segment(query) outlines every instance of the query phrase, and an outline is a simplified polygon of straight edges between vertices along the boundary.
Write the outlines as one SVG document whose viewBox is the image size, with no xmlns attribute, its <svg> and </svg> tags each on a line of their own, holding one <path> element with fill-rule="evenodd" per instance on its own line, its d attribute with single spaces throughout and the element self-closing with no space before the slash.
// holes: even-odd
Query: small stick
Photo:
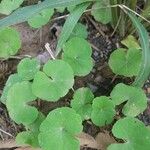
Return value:
<svg viewBox="0 0 150 150">
<path fill-rule="evenodd" d="M 9 136 L 14 138 L 14 136 L 0 128 L 0 132 L 1 132 Z"/>
<path fill-rule="evenodd" d="M 45 47 L 46 49 L 50 55 L 53 60 L 55 60 L 54 54 L 53 53 L 49 45 L 51 44 L 47 43 L 46 42 Z"/>
</svg>

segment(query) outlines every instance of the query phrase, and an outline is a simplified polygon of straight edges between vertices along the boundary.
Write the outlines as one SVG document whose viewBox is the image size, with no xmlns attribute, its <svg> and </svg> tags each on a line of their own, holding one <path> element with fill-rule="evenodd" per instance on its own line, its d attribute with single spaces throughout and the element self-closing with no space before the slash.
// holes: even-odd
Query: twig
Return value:
<svg viewBox="0 0 150 150">
<path fill-rule="evenodd" d="M 89 42 L 92 48 L 96 50 L 96 51 L 100 51 L 95 45 Z"/>
<path fill-rule="evenodd" d="M 99 32 L 104 38 L 105 34 L 98 26 L 92 19 L 91 17 L 87 16 L 90 21 L 98 32 Z"/>
<path fill-rule="evenodd" d="M 53 19 L 51 19 L 51 21 L 55 21 L 66 18 L 70 15 L 68 14 L 66 15 L 60 16 Z"/>
<path fill-rule="evenodd" d="M 124 8 L 132 12 L 147 22 L 150 23 L 150 20 L 148 20 L 144 17 L 133 10 L 124 5 L 117 4 L 115 5 L 109 5 L 104 7 L 100 7 L 88 9 L 84 11 L 84 13 L 91 12 L 93 10 L 97 10 L 107 8 L 114 8 L 112 7 L 116 8 L 114 7 L 120 7 L 122 10 Z M 68 14 L 66 15 L 62 15 L 64 16 L 57 17 L 51 20 L 52 21 L 54 21 L 66 18 L 70 15 Z"/>
<path fill-rule="evenodd" d="M 14 136 L 0 128 L 0 132 L 1 132 L 9 136 L 14 138 Z"/>
<path fill-rule="evenodd" d="M 120 23 L 121 19 L 121 15 L 120 15 L 117 23 L 112 34 L 111 33 L 111 37 L 114 35 Z"/>
<path fill-rule="evenodd" d="M 54 54 L 53 53 L 50 47 L 50 44 L 48 43 L 46 43 L 45 46 L 46 49 L 50 55 L 53 60 L 55 60 Z"/>
<path fill-rule="evenodd" d="M 128 10 L 141 18 L 147 22 L 150 23 L 150 20 L 148 20 L 144 17 L 133 10 L 128 7 L 124 5 L 119 5 L 117 6 L 124 10 L 124 8 Z"/>
</svg>

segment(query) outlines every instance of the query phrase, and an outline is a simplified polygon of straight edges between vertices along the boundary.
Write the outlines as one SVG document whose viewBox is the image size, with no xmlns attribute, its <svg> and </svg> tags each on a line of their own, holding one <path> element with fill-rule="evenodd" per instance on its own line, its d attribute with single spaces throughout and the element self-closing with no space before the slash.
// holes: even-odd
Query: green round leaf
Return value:
<svg viewBox="0 0 150 150">
<path fill-rule="evenodd" d="M 69 64 L 61 60 L 50 60 L 45 64 L 43 68 L 43 72 L 39 71 L 35 76 L 32 87 L 33 93 L 38 97 L 44 100 L 51 101 L 56 101 L 60 99 L 58 98 L 65 96 L 72 87 L 74 83 L 74 78 L 73 71 Z"/>
<path fill-rule="evenodd" d="M 91 12 L 95 19 L 96 20 L 104 24 L 106 24 L 110 22 L 111 22 L 111 8 L 107 7 L 109 4 L 109 0 L 100 0 L 102 1 L 95 2 L 95 3 L 92 8 L 92 11 Z"/>
<path fill-rule="evenodd" d="M 19 82 L 22 82 L 22 79 L 17 75 L 19 74 L 14 74 L 10 75 L 7 81 L 3 90 L 2 95 L 0 99 L 1 102 L 5 104 L 6 102 L 9 89 L 15 84 Z"/>
<path fill-rule="evenodd" d="M 24 0 L 2 0 L 0 4 L 0 13 L 2 14 L 9 15 L 12 11 L 16 9 L 22 4 Z"/>
<path fill-rule="evenodd" d="M 31 87 L 31 83 L 27 82 L 28 81 L 24 81 L 20 83 L 17 83 L 11 87 L 8 93 L 6 104 L 10 117 L 17 123 L 19 124 L 23 123 L 22 124 L 26 125 L 30 124 L 35 121 L 38 116 L 38 112 L 37 109 L 31 106 L 27 105 L 27 103 L 28 103 L 35 100 L 37 98 L 33 95 Z"/>
<path fill-rule="evenodd" d="M 18 74 L 20 77 L 21 78 L 25 80 L 32 80 L 37 72 L 38 72 L 40 68 L 40 64 L 37 59 L 23 58 L 25 59 L 21 60 L 22 61 L 18 64 L 17 69 Z"/>
<path fill-rule="evenodd" d="M 115 125 L 113 127 L 112 132 L 116 138 L 125 140 L 124 141 L 124 143 L 116 144 L 112 144 L 106 149 L 109 150 L 149 150 L 150 148 L 150 133 L 149 129 L 146 128 L 144 124 L 140 121 L 138 119 L 134 118 L 126 117 L 128 118 L 121 119 L 115 123 Z"/>
<path fill-rule="evenodd" d="M 89 44 L 86 40 L 85 40 L 81 38 L 75 37 L 71 39 L 65 44 L 65 45 L 63 49 L 64 51 L 63 56 L 63 60 L 64 60 L 69 63 L 73 70 L 75 75 L 81 76 L 85 76 L 85 75 L 89 74 L 92 69 L 93 65 L 93 62 L 91 57 L 92 53 L 92 50 Z"/>
<path fill-rule="evenodd" d="M 76 90 L 74 94 L 73 99 L 71 102 L 71 106 L 82 118 L 82 120 L 86 120 L 90 119 L 91 115 L 92 107 L 92 102 L 94 98 L 94 96 L 90 89 L 86 88 L 81 88 L 77 90 Z"/>
<path fill-rule="evenodd" d="M 111 93 L 111 97 L 114 104 L 115 105 L 119 105 L 126 101 L 128 102 L 124 105 L 124 106 L 122 111 L 124 115 L 133 117 L 138 115 L 144 111 L 146 109 L 147 105 L 147 98 L 144 92 L 141 88 L 129 86 L 122 83 L 116 85 Z"/>
<path fill-rule="evenodd" d="M 39 142 L 42 149 L 43 150 L 51 150 L 49 149 L 56 150 L 78 150 L 80 149 L 80 145 L 78 140 L 76 139 L 75 135 L 79 134 L 82 130 L 82 122 L 81 118 L 73 109 L 65 107 L 61 107 L 63 108 L 58 108 L 50 112 L 47 117 L 43 122 L 40 127 Z"/>
<path fill-rule="evenodd" d="M 113 72 L 118 75 L 123 75 L 129 77 L 136 76 L 138 74 L 141 63 L 141 56 L 142 58 L 141 50 L 133 48 L 128 49 L 128 50 L 120 48 L 120 49 L 115 50 L 111 55 L 109 61 L 109 65 Z"/>
<path fill-rule="evenodd" d="M 54 12 L 54 10 L 52 9 L 45 9 L 43 10 L 36 15 L 31 17 L 32 18 L 28 19 L 28 23 L 31 27 L 35 28 L 39 28 L 48 23 Z"/>
<path fill-rule="evenodd" d="M 98 126 L 104 126 L 111 123 L 112 122 L 115 115 L 115 107 L 112 102 L 109 98 L 105 96 L 100 96 L 102 97 L 98 97 L 93 100 L 92 108 L 93 108 L 92 110 L 91 119 L 94 124 Z"/>
<path fill-rule="evenodd" d="M 0 58 L 7 58 L 12 55 L 15 55 L 18 51 L 21 46 L 21 42 L 19 33 L 15 30 L 16 29 L 10 28 L 9 27 L 4 29 L 0 29 Z"/>
<path fill-rule="evenodd" d="M 77 23 L 77 24 L 74 29 L 71 35 L 70 34 L 70 38 L 77 37 L 86 39 L 88 35 L 88 33 L 85 25 L 81 24 L 82 23 Z"/>
</svg>

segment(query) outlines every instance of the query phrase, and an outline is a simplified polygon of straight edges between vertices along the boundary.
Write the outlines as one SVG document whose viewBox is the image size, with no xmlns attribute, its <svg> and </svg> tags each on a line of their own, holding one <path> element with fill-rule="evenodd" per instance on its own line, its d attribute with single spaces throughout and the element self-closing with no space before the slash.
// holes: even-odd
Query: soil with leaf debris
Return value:
<svg viewBox="0 0 150 150">
<path fill-rule="evenodd" d="M 85 77 L 76 77 L 75 81 L 74 90 L 84 86 L 90 88 L 93 92 L 95 96 L 105 95 L 109 95 L 114 86 L 115 85 L 120 82 L 129 83 L 133 81 L 130 79 L 125 79 L 119 76 L 115 76 L 109 68 L 107 63 L 111 52 L 117 48 L 117 44 L 119 44 L 120 38 L 116 34 L 112 36 L 113 30 L 109 26 L 105 26 L 96 22 L 91 16 L 85 15 L 79 20 L 88 27 L 88 40 L 92 47 L 93 51 L 92 55 L 95 65 L 93 69 L 90 74 Z M 62 27 L 65 20 L 63 19 L 61 20 L 53 21 L 45 26 L 41 29 L 32 29 L 25 23 L 14 26 L 21 34 L 22 43 L 22 47 L 19 54 L 15 57 L 7 60 L 0 60 L 0 92 L 2 92 L 6 81 L 10 74 L 14 73 L 16 71 L 16 67 L 20 60 L 25 57 L 35 57 L 39 58 L 43 63 L 49 59 L 49 55 L 46 51 L 44 47 L 45 43 L 50 43 L 51 49 L 55 50 L 58 37 Z M 15 124 L 9 117 L 8 113 L 4 105 L 0 102 L 0 140 L 6 140 L 11 139 L 15 137 L 17 133 L 23 130 L 23 126 Z M 49 102 L 41 102 L 36 104 L 43 113 L 47 114 L 49 111 L 61 106 L 68 106 L 73 94 L 71 90 L 65 97 L 61 98 L 61 100 L 55 103 Z M 84 125 L 84 131 L 95 138 L 100 132 L 104 133 L 111 130 L 112 125 L 107 126 L 104 128 L 99 128 L 97 127 L 89 121 L 87 121 L 83 123 Z M 139 117 L 146 125 L 150 125 L 150 106 L 148 106 L 148 109 L 141 115 Z M 144 88 L 149 98 L 150 96 L 150 83 L 148 80 Z M 108 133 L 103 135 L 107 139 L 112 138 Z M 85 146 L 81 150 L 94 150 Z M 55 17 L 60 16 L 57 13 Z"/>
</svg>

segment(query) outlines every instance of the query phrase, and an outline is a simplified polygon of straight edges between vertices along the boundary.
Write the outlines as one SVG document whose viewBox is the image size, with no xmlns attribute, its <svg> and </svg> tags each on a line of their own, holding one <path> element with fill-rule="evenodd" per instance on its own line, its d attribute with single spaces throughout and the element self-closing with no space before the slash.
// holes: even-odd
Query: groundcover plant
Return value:
<svg viewBox="0 0 150 150">
<path fill-rule="evenodd" d="M 41 28 L 48 23 L 56 11 L 61 12 L 65 10 L 68 12 L 67 18 L 59 36 L 58 42 L 54 53 L 47 48 L 51 57 L 45 64 L 41 64 L 37 58 L 23 58 L 17 66 L 16 73 L 10 75 L 3 90 L 0 101 L 5 105 L 12 120 L 18 124 L 22 124 L 25 130 L 16 136 L 16 142 L 20 145 L 27 145 L 44 150 L 79 150 L 81 142 L 78 137 L 82 133 L 84 126 L 84 122 L 89 121 L 97 127 L 106 127 L 111 124 L 112 126 L 110 131 L 117 142 L 108 145 L 107 150 L 150 150 L 150 130 L 146 125 L 136 117 L 143 112 L 147 107 L 147 98 L 142 88 L 150 73 L 150 53 L 149 36 L 147 30 L 143 25 L 147 23 L 149 17 L 148 12 L 150 5 L 147 0 L 144 4 L 142 14 L 136 12 L 137 1 L 135 0 L 128 2 L 124 0 L 120 1 L 114 0 L 46 0 L 30 6 L 24 6 L 23 0 L 2 0 L 0 4 L 0 13 L 8 16 L 0 20 L 0 59 L 8 59 L 15 55 L 21 47 L 21 41 L 19 33 L 14 28 L 9 26 L 26 21 L 33 28 Z M 86 26 L 78 22 L 84 12 L 90 12 L 95 20 L 104 24 L 108 24 L 122 36 L 122 46 L 112 52 L 108 62 L 109 66 L 114 74 L 134 79 L 133 83 L 129 84 L 119 83 L 115 86 L 108 96 L 103 95 L 96 97 L 93 93 L 90 88 L 84 86 L 74 91 L 75 77 L 83 77 L 87 75 L 91 72 L 94 65 L 92 57 L 92 50 L 91 45 L 87 39 L 88 32 Z M 36 100 L 51 102 L 55 103 L 71 91 L 73 92 L 73 96 L 68 105 L 64 107 L 59 107 L 50 111 L 47 115 L 43 113 L 34 105 Z M 121 110 L 118 118 L 118 109 Z M 137 34 L 139 37 L 137 41 Z"/>
</svg>

